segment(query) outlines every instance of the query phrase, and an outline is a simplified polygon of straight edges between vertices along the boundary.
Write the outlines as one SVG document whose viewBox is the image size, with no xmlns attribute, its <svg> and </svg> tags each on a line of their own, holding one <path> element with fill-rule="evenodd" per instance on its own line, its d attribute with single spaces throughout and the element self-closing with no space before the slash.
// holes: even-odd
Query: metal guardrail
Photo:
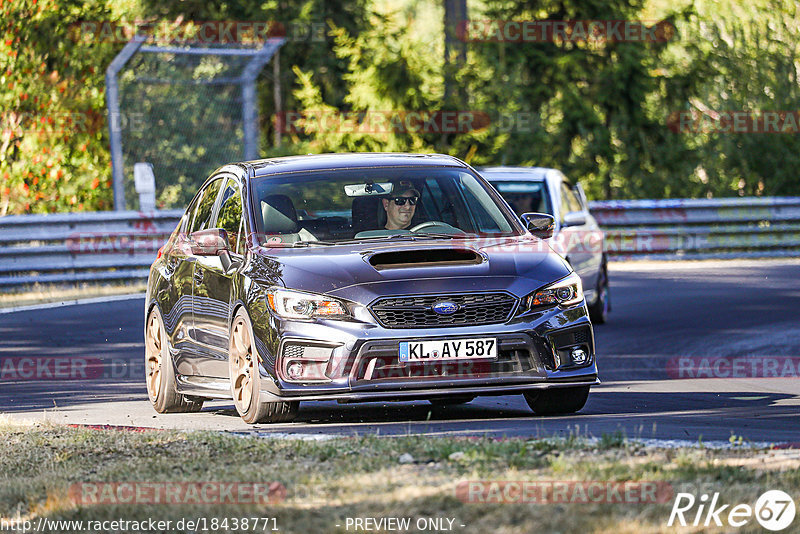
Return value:
<svg viewBox="0 0 800 534">
<path fill-rule="evenodd" d="M 146 280 L 157 251 L 177 225 L 182 211 L 170 210 L 147 213 L 129 211 L 67 214 L 12 216 L 0 218 L 0 289 L 7 290 L 34 284 L 70 284 L 100 282 L 129 282 Z"/>
<path fill-rule="evenodd" d="M 800 257 L 800 197 L 746 197 L 746 198 L 706 199 L 636 200 L 590 202 L 590 210 L 606 233 L 606 249 L 611 259 L 696 259 L 758 257 Z"/>
<path fill-rule="evenodd" d="M 612 260 L 645 259 L 689 259 L 800 256 L 800 197 L 782 198 L 748 198 L 705 200 L 637 200 L 590 202 L 590 209 L 606 233 L 606 250 Z M 144 281 L 158 249 L 176 226 L 183 211 L 171 210 L 146 213 L 129 211 L 69 214 L 10 216 L 0 218 L 0 290 L 9 290 L 34 284 L 64 284 Z"/>
</svg>

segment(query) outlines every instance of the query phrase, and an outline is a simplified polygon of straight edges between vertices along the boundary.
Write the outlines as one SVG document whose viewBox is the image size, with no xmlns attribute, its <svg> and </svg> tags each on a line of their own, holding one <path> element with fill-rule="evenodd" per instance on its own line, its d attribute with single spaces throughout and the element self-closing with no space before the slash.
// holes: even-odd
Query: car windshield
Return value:
<svg viewBox="0 0 800 534">
<path fill-rule="evenodd" d="M 456 238 L 476 235 L 487 236 L 519 235 L 523 231 L 500 202 L 496 201 L 489 188 L 471 173 L 461 169 L 429 167 L 391 167 L 317 171 L 268 176 L 254 179 L 251 194 L 257 230 L 262 243 L 278 245 L 333 244 L 355 240 Z"/>
<path fill-rule="evenodd" d="M 538 181 L 500 181 L 491 183 L 501 194 L 518 216 L 528 212 L 544 213 L 552 215 L 553 212 L 545 186 L 544 182 Z"/>
</svg>

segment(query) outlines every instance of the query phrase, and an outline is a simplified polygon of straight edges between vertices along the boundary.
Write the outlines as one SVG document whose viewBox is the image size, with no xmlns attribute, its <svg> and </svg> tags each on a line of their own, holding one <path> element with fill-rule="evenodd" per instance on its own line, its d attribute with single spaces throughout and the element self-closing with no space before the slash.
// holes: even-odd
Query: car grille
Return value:
<svg viewBox="0 0 800 534">
<path fill-rule="evenodd" d="M 588 343 L 590 335 L 589 328 L 582 328 L 554 336 L 553 341 L 557 349 L 563 348 L 579 344 Z"/>
<path fill-rule="evenodd" d="M 371 306 L 372 312 L 383 326 L 390 328 L 433 327 L 492 324 L 505 322 L 509 317 L 516 303 L 516 298 L 506 293 L 475 293 L 471 294 L 433 295 L 381 298 Z M 442 315 L 433 311 L 432 306 L 441 300 L 456 303 L 460 308 L 452 315 Z"/>
<path fill-rule="evenodd" d="M 380 342 L 365 344 L 352 370 L 353 385 L 358 385 L 370 382 L 431 378 L 464 379 L 491 378 L 537 371 L 537 351 L 531 343 L 529 336 L 511 336 L 498 339 L 498 359 L 489 361 L 477 360 L 467 360 L 439 362 L 435 361 L 406 363 L 399 362 L 399 342 L 384 343 Z"/>
</svg>

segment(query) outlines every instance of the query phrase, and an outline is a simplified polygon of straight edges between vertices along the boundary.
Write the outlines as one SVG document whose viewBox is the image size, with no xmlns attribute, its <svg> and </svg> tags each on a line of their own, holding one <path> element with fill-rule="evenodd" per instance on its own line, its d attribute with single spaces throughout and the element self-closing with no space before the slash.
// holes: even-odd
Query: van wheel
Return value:
<svg viewBox="0 0 800 534">
<path fill-rule="evenodd" d="M 236 409 L 243 420 L 248 424 L 290 422 L 295 418 L 299 408 L 299 402 L 279 402 L 262 400 L 259 358 L 253 340 L 252 327 L 249 317 L 243 308 L 238 311 L 231 327 L 229 347 L 229 372 L 231 387 L 231 391 Z"/>
<path fill-rule="evenodd" d="M 538 415 L 549 415 L 574 413 L 582 409 L 587 401 L 590 387 L 588 386 L 557 388 L 537 392 L 523 393 L 524 397 L 530 408 Z"/>
<path fill-rule="evenodd" d="M 190 398 L 178 393 L 172 358 L 170 353 L 168 340 L 162 317 L 158 307 L 154 307 L 148 316 L 145 333 L 145 360 L 146 384 L 149 398 L 155 410 L 159 413 L 174 413 L 197 412 L 201 410 L 203 405 L 203 399 L 194 397 Z"/>
</svg>

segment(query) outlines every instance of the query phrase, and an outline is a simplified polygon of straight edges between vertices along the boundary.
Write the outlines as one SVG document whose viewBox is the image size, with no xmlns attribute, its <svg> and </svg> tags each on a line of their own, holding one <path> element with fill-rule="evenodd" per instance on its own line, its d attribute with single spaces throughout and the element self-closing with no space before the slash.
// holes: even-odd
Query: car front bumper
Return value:
<svg viewBox="0 0 800 534">
<path fill-rule="evenodd" d="M 265 400 L 297 401 L 318 400 L 337 400 L 341 402 L 412 400 L 458 396 L 504 395 L 551 388 L 599 384 L 592 328 L 584 303 L 573 307 L 526 313 L 503 324 L 430 328 L 389 328 L 361 322 L 325 321 L 315 322 L 281 321 L 269 316 L 269 327 L 260 330 L 273 332 L 278 342 L 271 345 L 257 341 L 258 352 L 262 357 L 262 392 Z M 498 357 L 494 360 L 467 360 L 405 364 L 399 361 L 399 345 L 401 341 L 422 341 L 472 338 L 496 338 L 498 343 Z M 581 365 L 575 365 L 569 358 L 575 348 L 583 349 L 589 359 Z M 291 378 L 287 368 L 293 363 L 300 363 L 306 371 L 300 378 Z"/>
</svg>

